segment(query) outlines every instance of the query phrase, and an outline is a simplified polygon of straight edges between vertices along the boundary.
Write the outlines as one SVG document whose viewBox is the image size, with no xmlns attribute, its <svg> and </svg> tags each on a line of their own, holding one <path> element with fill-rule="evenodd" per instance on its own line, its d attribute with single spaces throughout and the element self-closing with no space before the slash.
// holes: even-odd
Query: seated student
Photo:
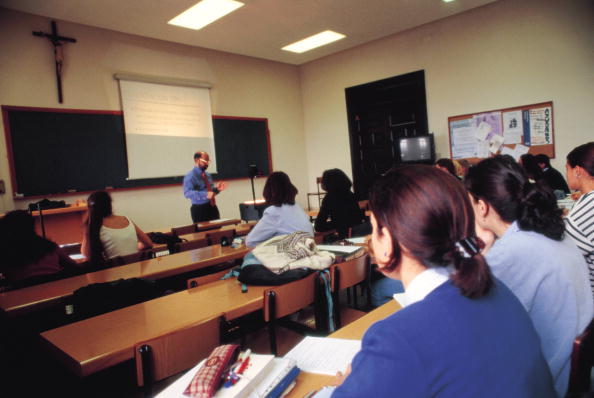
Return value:
<svg viewBox="0 0 594 398">
<path fill-rule="evenodd" d="M 566 173 L 570 188 L 577 190 L 581 193 L 581 197 L 577 201 L 571 210 L 567 218 L 565 218 L 567 234 L 574 240 L 585 259 L 589 269 L 591 289 L 594 293 L 594 141 L 577 147 L 570 152 L 567 156 Z"/>
<path fill-rule="evenodd" d="M 584 260 L 571 239 L 564 236 L 564 224 L 554 196 L 548 187 L 530 183 L 521 168 L 511 157 L 498 156 L 482 161 L 470 169 L 465 180 L 466 189 L 470 192 L 479 230 L 486 230 L 483 240 L 488 241 L 488 236 L 498 237 L 493 245 L 485 254 L 493 274 L 509 287 L 522 303 L 531 317 L 542 344 L 543 353 L 551 371 L 558 396 L 564 396 L 567 389 L 573 339 L 585 329 L 594 316 L 592 292 L 589 285 L 587 268 Z"/>
<path fill-rule="evenodd" d="M 86 222 L 86 228 L 81 247 L 82 252 L 94 266 L 104 266 L 109 259 L 134 253 L 141 249 L 152 248 L 152 241 L 144 232 L 125 216 L 120 216 L 112 214 L 112 199 L 106 191 L 97 191 L 88 196 L 88 216 Z"/>
<path fill-rule="evenodd" d="M 392 170 L 377 183 L 371 193 L 372 251 L 381 270 L 389 277 L 401 279 L 405 286 L 407 305 L 389 317 L 372 325 L 363 336 L 361 349 L 354 358 L 350 373 L 333 394 L 332 398 L 351 397 L 434 397 L 504 397 L 508 398 L 554 397 L 551 376 L 541 351 L 538 337 L 530 320 L 521 304 L 505 285 L 491 276 L 488 266 L 479 251 L 480 242 L 475 235 L 473 210 L 464 187 L 453 178 L 444 179 L 441 172 L 430 166 L 408 165 Z"/>
<path fill-rule="evenodd" d="M 348 229 L 361 224 L 364 220 L 364 214 L 360 208 L 351 189 L 352 183 L 346 174 L 341 169 L 331 169 L 323 172 L 321 186 L 327 193 L 323 198 L 320 210 L 315 222 L 315 230 L 321 232 L 335 229 L 338 233 L 338 238 L 343 239 L 347 237 Z"/>
<path fill-rule="evenodd" d="M 527 176 L 532 182 L 547 183 L 544 179 L 543 171 L 538 165 L 535 156 L 531 154 L 525 154 L 520 156 L 519 163 Z"/>
<path fill-rule="evenodd" d="M 560 172 L 551 166 L 549 157 L 544 154 L 539 154 L 535 156 L 535 160 L 540 168 L 542 169 L 543 175 L 543 179 L 547 184 L 553 191 L 562 191 L 564 195 L 559 195 L 563 197 L 571 193 L 568 185 Z"/>
<path fill-rule="evenodd" d="M 34 228 L 34 218 L 24 210 L 17 210 L 7 213 L 0 221 L 0 250 L 3 254 L 1 271 L 6 278 L 5 285 L 10 289 L 43 282 L 61 274 L 65 277 L 67 273 L 78 270 L 76 263 L 67 256 L 56 243 L 37 235 Z"/>
<path fill-rule="evenodd" d="M 458 178 L 454 162 L 451 159 L 447 158 L 441 158 L 436 161 L 435 166 L 437 168 L 454 176 Z"/>
<path fill-rule="evenodd" d="M 467 159 L 460 159 L 454 161 L 455 165 L 457 165 L 456 169 L 457 175 L 460 179 L 463 179 L 466 174 L 468 170 L 472 165 Z"/>
<path fill-rule="evenodd" d="M 274 172 L 268 177 L 263 190 L 263 197 L 270 206 L 265 209 L 262 217 L 246 237 L 246 246 L 253 247 L 277 235 L 289 234 L 293 232 L 301 231 L 309 233 L 313 237 L 313 229 L 311 224 L 307 215 L 299 205 L 295 203 L 295 198 L 298 192 L 297 188 L 292 184 L 287 174 L 283 172 Z"/>
</svg>

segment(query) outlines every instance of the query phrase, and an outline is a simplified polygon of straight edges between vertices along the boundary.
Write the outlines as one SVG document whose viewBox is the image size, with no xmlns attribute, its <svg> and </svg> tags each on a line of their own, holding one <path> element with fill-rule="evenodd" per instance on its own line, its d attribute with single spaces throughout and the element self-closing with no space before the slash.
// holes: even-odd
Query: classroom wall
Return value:
<svg viewBox="0 0 594 398">
<path fill-rule="evenodd" d="M 425 69 L 428 120 L 430 132 L 435 132 L 437 157 L 449 157 L 447 117 L 452 116 L 553 100 L 556 156 L 552 165 L 563 172 L 567 153 L 577 145 L 594 140 L 594 5 L 591 0 L 501 0 L 485 6 L 311 62 L 300 68 L 308 172 L 310 189 L 315 188 L 315 178 L 328 168 L 339 167 L 351 174 L 351 165 L 344 88 L 419 70 Z"/>
<path fill-rule="evenodd" d="M 295 66 L 151 39 L 65 22 L 57 21 L 60 35 L 77 38 L 77 44 L 66 44 L 63 74 L 64 104 L 58 104 L 52 47 L 48 40 L 33 36 L 32 31 L 50 31 L 50 19 L 0 8 L 0 105 L 97 110 L 121 110 L 117 83 L 112 77 L 114 73 L 133 73 L 207 81 L 212 83 L 211 97 L 213 114 L 220 115 L 268 118 L 271 135 L 273 169 L 286 171 L 302 193 L 297 198 L 300 203 L 306 204 L 305 151 L 298 70 Z M 183 196 L 181 186 L 113 192 L 115 212 L 127 215 L 145 230 L 190 224 L 189 203 Z M 230 181 L 227 190 L 216 198 L 222 217 L 239 217 L 238 203 L 252 198 L 250 180 Z M 25 208 L 30 201 L 13 201 L 3 126 L 0 141 L 0 178 L 7 183 L 7 193 L 0 196 L 0 213 L 17 208 Z M 265 179 L 255 179 L 256 196 L 260 197 Z M 56 197 L 51 199 L 71 201 L 86 198 L 86 194 L 78 196 Z M 188 159 L 188 171 L 193 165 L 193 159 Z"/>
</svg>

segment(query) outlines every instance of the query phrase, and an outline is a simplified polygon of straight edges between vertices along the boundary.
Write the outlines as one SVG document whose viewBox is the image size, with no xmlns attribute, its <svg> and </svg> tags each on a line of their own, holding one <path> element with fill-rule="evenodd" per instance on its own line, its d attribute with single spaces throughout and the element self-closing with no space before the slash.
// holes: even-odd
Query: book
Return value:
<svg viewBox="0 0 594 398">
<path fill-rule="evenodd" d="M 294 385 L 295 379 L 300 372 L 294 360 L 286 358 L 277 358 L 272 355 L 258 354 L 251 354 L 249 363 L 240 380 L 233 386 L 226 388 L 222 385 L 214 396 L 214 398 L 280 398 Z M 185 389 L 199 369 L 204 364 L 203 360 L 156 396 L 156 398 L 187 398 L 183 393 Z"/>
<path fill-rule="evenodd" d="M 263 378 L 258 386 L 248 398 L 280 398 L 286 390 L 291 386 L 300 371 L 294 360 L 287 358 L 274 358 L 274 365 L 269 370 L 267 375 Z"/>
<path fill-rule="evenodd" d="M 364 253 L 366 249 L 362 246 L 352 245 L 317 245 L 318 250 L 327 251 L 335 254 L 336 262 L 342 262 L 351 260 L 358 257 Z"/>
</svg>

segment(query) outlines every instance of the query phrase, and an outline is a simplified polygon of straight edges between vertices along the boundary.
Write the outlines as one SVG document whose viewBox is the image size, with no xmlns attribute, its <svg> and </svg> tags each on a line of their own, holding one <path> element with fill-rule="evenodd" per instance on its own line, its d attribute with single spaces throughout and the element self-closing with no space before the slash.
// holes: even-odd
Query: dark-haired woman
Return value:
<svg viewBox="0 0 594 398">
<path fill-rule="evenodd" d="M 584 260 L 571 240 L 564 238 L 564 223 L 554 195 L 551 190 L 538 184 L 530 183 L 520 166 L 509 157 L 498 156 L 482 161 L 470 169 L 464 182 L 471 195 L 478 225 L 482 229 L 494 235 L 497 239 L 485 255 L 494 275 L 507 285 L 522 303 L 528 312 L 540 337 L 542 348 L 552 374 L 558 396 L 564 396 L 567 389 L 570 365 L 570 355 L 574 338 L 584 330 L 593 317 L 593 301 Z"/>
<path fill-rule="evenodd" d="M 447 173 L 448 173 L 457 178 L 459 178 L 456 172 L 456 168 L 454 163 L 451 159 L 447 158 L 441 158 L 436 161 L 435 166 L 437 168 Z"/>
<path fill-rule="evenodd" d="M 574 240 L 585 259 L 589 269 L 591 289 L 594 293 L 594 141 L 577 147 L 567 155 L 566 173 L 568 182 L 570 188 L 578 191 L 581 195 L 571 210 L 566 220 L 566 230 L 569 236 Z"/>
<path fill-rule="evenodd" d="M 36 234 L 34 227 L 34 218 L 24 210 L 16 210 L 8 213 L 0 220 L 0 251 L 2 255 L 2 267 L 0 271 L 5 275 L 7 288 L 15 288 L 43 282 L 48 278 L 67 272 L 76 270 L 77 266 L 60 248 L 57 244 Z"/>
<path fill-rule="evenodd" d="M 308 232 L 313 238 L 313 228 L 309 220 L 307 215 L 299 205 L 295 203 L 295 198 L 298 192 L 297 188 L 292 184 L 287 174 L 283 172 L 274 172 L 268 177 L 263 190 L 263 194 L 264 198 L 269 205 L 264 212 L 262 217 L 246 238 L 246 245 L 250 248 L 277 235 L 288 234 L 299 231 Z"/>
<path fill-rule="evenodd" d="M 86 228 L 81 247 L 82 252 L 94 266 L 104 266 L 108 259 L 135 253 L 139 250 L 152 247 L 152 242 L 148 236 L 127 217 L 113 214 L 111 196 L 105 191 L 96 191 L 89 196 L 87 201 L 88 207 L 88 217 L 86 223 Z"/>
<path fill-rule="evenodd" d="M 360 208 L 351 190 L 352 183 L 346 174 L 341 169 L 331 169 L 323 172 L 321 186 L 327 192 L 322 201 L 319 213 L 315 222 L 315 230 L 321 232 L 336 229 L 339 239 L 343 239 L 347 236 L 349 228 L 359 225 L 364 221 L 364 215 Z"/>
<path fill-rule="evenodd" d="M 543 357 L 536 332 L 522 305 L 506 286 L 491 276 L 488 266 L 479 251 L 480 242 L 474 231 L 473 210 L 464 187 L 453 178 L 444 179 L 441 171 L 429 166 L 417 165 L 398 168 L 390 172 L 375 185 L 370 198 L 373 225 L 372 248 L 376 263 L 388 277 L 401 279 L 405 287 L 407 305 L 396 313 L 370 327 L 363 337 L 361 350 L 353 359 L 351 372 L 331 397 L 432 397 L 436 398 L 451 397 L 554 397 L 551 377 Z"/>
</svg>

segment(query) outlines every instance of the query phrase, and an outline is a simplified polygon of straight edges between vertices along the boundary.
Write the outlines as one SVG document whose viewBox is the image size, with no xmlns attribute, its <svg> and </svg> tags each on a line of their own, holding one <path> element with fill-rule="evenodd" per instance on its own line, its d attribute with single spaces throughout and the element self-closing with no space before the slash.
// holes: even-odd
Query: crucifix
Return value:
<svg viewBox="0 0 594 398">
<path fill-rule="evenodd" d="M 62 86 L 62 67 L 64 58 L 63 51 L 63 44 L 67 42 L 74 43 L 76 42 L 76 39 L 67 37 L 59 36 L 57 30 L 56 21 L 51 21 L 52 34 L 51 34 L 40 31 L 34 31 L 32 32 L 34 36 L 44 37 L 49 39 L 54 48 L 55 66 L 57 83 L 58 93 L 58 97 L 59 103 L 63 103 Z"/>
</svg>

